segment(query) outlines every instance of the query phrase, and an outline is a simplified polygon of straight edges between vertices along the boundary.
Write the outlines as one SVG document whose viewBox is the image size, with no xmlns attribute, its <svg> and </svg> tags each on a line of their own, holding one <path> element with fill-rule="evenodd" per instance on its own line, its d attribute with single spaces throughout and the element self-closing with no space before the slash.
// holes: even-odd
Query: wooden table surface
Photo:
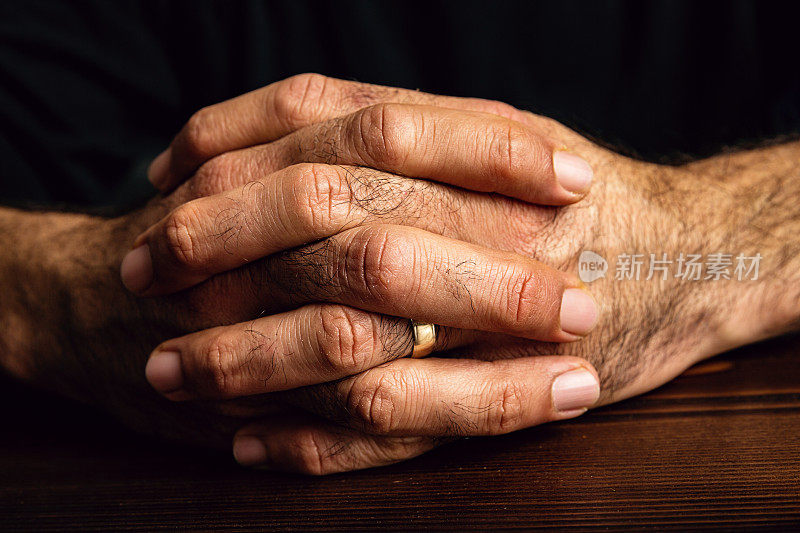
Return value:
<svg viewBox="0 0 800 533">
<path fill-rule="evenodd" d="M 412 461 L 384 468 L 316 479 L 240 469 L 229 456 L 165 445 L 121 430 L 101 415 L 78 410 L 67 402 L 43 405 L 27 390 L 3 381 L 0 483 L 0 530 L 100 529 L 215 528 L 335 528 L 343 530 L 389 528 L 485 529 L 490 528 L 627 529 L 800 529 L 800 335 L 773 340 L 712 359 L 650 394 L 598 410 L 576 420 L 553 424 L 498 438 L 470 439 L 452 444 Z"/>
</svg>

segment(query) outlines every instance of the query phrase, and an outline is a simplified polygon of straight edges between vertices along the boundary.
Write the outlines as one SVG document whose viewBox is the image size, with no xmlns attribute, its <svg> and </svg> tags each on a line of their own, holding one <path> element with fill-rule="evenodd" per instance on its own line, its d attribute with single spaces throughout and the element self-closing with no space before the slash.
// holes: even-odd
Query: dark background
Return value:
<svg viewBox="0 0 800 533">
<path fill-rule="evenodd" d="M 68 1 L 4 0 L 0 8 L 0 203 L 64 203 L 80 206 L 129 206 L 152 194 L 143 176 L 147 165 L 194 110 L 300 72 L 312 71 L 343 78 L 445 94 L 493 98 L 554 117 L 607 144 L 645 159 L 674 162 L 796 133 L 800 130 L 800 77 L 797 66 L 798 4 L 770 2 L 622 1 L 613 2 L 449 1 L 402 2 L 358 1 Z"/>
<path fill-rule="evenodd" d="M 333 76 L 446 94 L 494 98 L 549 115 L 625 152 L 651 160 L 674 162 L 796 134 L 800 129 L 800 86 L 797 62 L 798 7 L 776 2 L 473 2 L 354 2 L 63 1 L 3 0 L 0 4 L 0 203 L 125 208 L 153 194 L 144 176 L 147 165 L 195 109 L 300 72 L 315 71 Z M 316 479 L 236 468 L 230 455 L 190 449 L 130 434 L 103 414 L 0 378 L 0 529 L 34 531 L 181 528 L 306 528 L 317 529 L 500 528 L 790 530 L 800 522 L 800 375 L 797 335 L 747 347 L 713 360 L 649 394 L 599 409 L 582 417 L 497 438 L 465 440 L 396 466 Z"/>
</svg>

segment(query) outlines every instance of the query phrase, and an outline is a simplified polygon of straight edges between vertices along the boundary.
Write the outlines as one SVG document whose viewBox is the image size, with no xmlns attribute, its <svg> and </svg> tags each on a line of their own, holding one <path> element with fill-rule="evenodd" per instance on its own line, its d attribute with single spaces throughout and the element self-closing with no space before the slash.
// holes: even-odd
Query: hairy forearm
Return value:
<svg viewBox="0 0 800 533">
<path fill-rule="evenodd" d="M 731 316 L 722 334 L 723 349 L 794 330 L 800 326 L 800 143 L 796 142 L 761 149 L 723 155 L 688 166 L 686 170 L 702 178 L 711 190 L 711 202 L 705 203 L 707 209 L 716 211 L 718 216 L 709 218 L 715 238 L 717 247 L 734 253 L 761 257 L 758 280 L 740 281 L 735 279 L 719 284 L 729 293 L 720 295 L 721 303 L 730 307 Z"/>
<path fill-rule="evenodd" d="M 599 370 L 605 403 L 641 393 L 673 378 L 693 363 L 729 349 L 798 328 L 800 313 L 800 261 L 797 254 L 800 238 L 800 147 L 797 143 L 722 155 L 678 168 L 630 160 L 576 137 L 567 137 L 573 147 L 590 160 L 597 178 L 588 197 L 578 204 L 552 211 L 551 221 L 544 232 L 531 235 L 530 254 L 566 270 L 577 271 L 579 258 L 584 251 L 596 252 L 609 262 L 605 276 L 587 285 L 602 308 L 597 329 L 581 342 L 556 346 L 546 345 L 536 348 L 542 353 L 563 353 L 587 357 Z M 758 279 L 736 279 L 735 264 L 729 265 L 727 278 L 708 279 L 707 264 L 714 254 L 728 254 L 732 264 L 740 254 L 745 257 L 761 256 Z M 698 280 L 676 277 L 680 257 L 699 256 L 704 267 Z M 637 256 L 642 263 L 639 279 L 619 279 L 617 270 L 622 257 Z M 658 270 L 647 280 L 652 256 L 669 261 L 666 276 Z"/>
<path fill-rule="evenodd" d="M 135 312 L 134 300 L 123 291 L 117 274 L 118 255 L 125 250 L 135 228 L 128 230 L 122 219 L 115 221 L 79 214 L 51 212 L 30 212 L 0 207 L 0 295 L 0 319 L 4 325 L 0 332 L 0 363 L 6 371 L 19 378 L 71 396 L 86 399 L 91 389 L 86 382 L 75 375 L 74 368 L 91 363 L 92 357 L 109 357 L 116 342 L 135 342 L 137 335 L 114 328 L 114 319 Z"/>
<path fill-rule="evenodd" d="M 0 361 L 5 369 L 14 375 L 29 380 L 34 372 L 33 354 L 55 353 L 59 342 L 52 333 L 60 326 L 52 322 L 63 320 L 63 313 L 56 313 L 66 304 L 62 287 L 62 265 L 68 261 L 70 246 L 65 237 L 86 223 L 86 218 L 79 215 L 54 213 L 29 212 L 0 207 L 0 248 L 3 252 L 0 256 L 0 315 L 3 325 L 0 335 Z"/>
<path fill-rule="evenodd" d="M 177 315 L 168 302 L 134 298 L 123 289 L 118 272 L 120 258 L 129 248 L 134 237 L 150 220 L 143 220 L 141 211 L 115 220 L 76 214 L 37 212 L 0 208 L 0 307 L 0 367 L 13 377 L 78 400 L 99 406 L 115 414 L 128 425 L 147 432 L 171 435 L 183 431 L 205 440 L 208 435 L 190 432 L 182 421 L 185 414 L 178 405 L 164 405 L 144 380 L 144 360 L 156 343 L 177 332 L 171 317 Z M 145 314 L 151 318 L 148 322 L 140 318 Z"/>
<path fill-rule="evenodd" d="M 667 282 L 654 282 L 652 301 L 664 301 L 660 316 L 652 316 L 649 327 L 656 331 L 647 347 L 654 349 L 683 351 L 693 362 L 727 350 L 796 329 L 800 316 L 800 261 L 797 253 L 800 240 L 800 144 L 794 143 L 761 149 L 725 154 L 682 167 L 656 172 L 650 189 L 645 192 L 653 211 L 661 214 L 659 239 L 647 241 L 647 253 L 669 252 L 669 258 L 674 261 L 682 254 L 700 256 L 705 266 L 699 280 L 676 278 L 676 264 L 670 272 L 672 279 Z M 759 257 L 757 277 L 755 271 L 742 275 L 735 272 L 737 256 L 745 258 Z M 722 274 L 716 276 L 710 268 L 715 254 L 723 254 L 731 264 L 724 265 Z M 649 218 L 645 215 L 632 223 L 645 224 Z M 674 328 L 664 327 L 671 323 L 680 325 Z"/>
</svg>

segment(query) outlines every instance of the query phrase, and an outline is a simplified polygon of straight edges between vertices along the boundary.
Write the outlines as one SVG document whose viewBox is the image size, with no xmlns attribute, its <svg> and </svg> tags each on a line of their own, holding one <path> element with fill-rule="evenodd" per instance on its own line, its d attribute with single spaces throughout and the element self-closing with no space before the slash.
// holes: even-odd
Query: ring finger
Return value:
<svg viewBox="0 0 800 533">
<path fill-rule="evenodd" d="M 208 329 L 165 342 L 152 353 L 146 368 L 146 377 L 154 388 L 174 401 L 201 398 L 226 399 L 278 391 L 335 380 L 353 375 L 386 362 L 412 354 L 414 340 L 409 320 L 365 311 L 337 304 L 314 304 L 292 311 L 254 320 L 250 322 Z M 462 345 L 476 337 L 477 333 L 440 327 L 435 350 L 443 350 Z"/>
</svg>

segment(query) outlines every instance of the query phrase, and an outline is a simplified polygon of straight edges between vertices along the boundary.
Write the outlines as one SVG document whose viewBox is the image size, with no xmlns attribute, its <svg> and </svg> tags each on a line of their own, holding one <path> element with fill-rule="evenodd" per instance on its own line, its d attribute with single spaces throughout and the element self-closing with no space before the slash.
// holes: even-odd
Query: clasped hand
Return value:
<svg viewBox="0 0 800 533">
<path fill-rule="evenodd" d="M 447 437 L 500 434 L 546 422 L 578 416 L 598 403 L 623 398 L 662 383 L 711 350 L 704 348 L 644 369 L 619 352 L 639 339 L 619 317 L 646 317 L 675 303 L 655 299 L 649 307 L 600 283 L 593 296 L 571 271 L 582 248 L 602 242 L 609 250 L 637 240 L 621 220 L 649 220 L 620 172 L 627 169 L 644 176 L 647 167 L 603 150 L 553 121 L 496 102 L 436 96 L 303 74 L 197 112 L 150 167 L 150 179 L 163 194 L 120 268 L 125 287 L 140 297 L 168 302 L 182 313 L 175 319 L 188 334 L 164 341 L 154 349 L 146 364 L 146 379 L 164 398 L 242 419 L 233 446 L 238 462 L 319 474 L 386 464 L 419 455 Z M 426 359 L 409 359 L 413 341 L 409 318 L 439 325 L 434 355 Z M 600 189 L 587 195 L 595 168 L 601 177 Z M 669 218 L 656 214 L 650 227 L 655 230 Z M 603 397 L 597 371 L 591 362 L 602 362 Z M 606 320 L 602 337 L 589 333 Z"/>
</svg>

